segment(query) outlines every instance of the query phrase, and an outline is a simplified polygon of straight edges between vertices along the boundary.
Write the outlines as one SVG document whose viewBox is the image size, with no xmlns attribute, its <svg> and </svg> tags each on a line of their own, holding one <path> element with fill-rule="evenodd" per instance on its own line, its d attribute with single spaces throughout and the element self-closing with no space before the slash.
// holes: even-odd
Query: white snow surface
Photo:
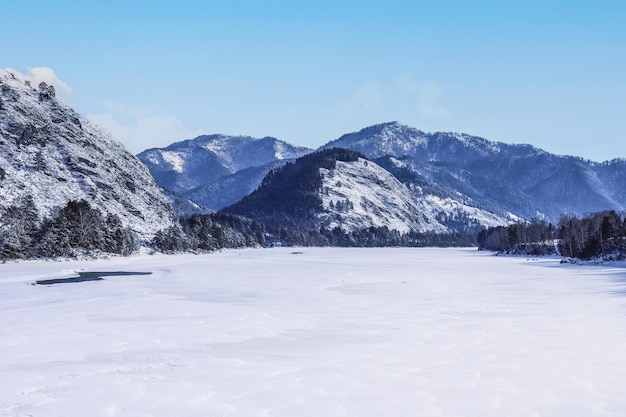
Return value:
<svg viewBox="0 0 626 417">
<path fill-rule="evenodd" d="M 284 248 L 230 251 L 207 255 L 149 256 L 93 261 L 8 263 L 0 265 L 0 375 L 0 416 L 93 416 L 355 416 L 574 417 L 626 415 L 626 269 L 616 267 L 559 265 L 558 260 L 497 257 L 470 249 L 398 249 Z M 149 272 L 153 275 L 108 277 L 101 281 L 45 286 L 29 285 L 38 279 L 68 276 L 77 270 Z"/>
</svg>

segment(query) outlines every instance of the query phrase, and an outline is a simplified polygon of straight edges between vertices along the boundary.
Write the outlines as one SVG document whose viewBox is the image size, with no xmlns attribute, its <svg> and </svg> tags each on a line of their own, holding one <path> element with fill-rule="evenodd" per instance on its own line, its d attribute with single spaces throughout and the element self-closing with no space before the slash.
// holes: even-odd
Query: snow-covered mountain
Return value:
<svg viewBox="0 0 626 417">
<path fill-rule="evenodd" d="M 174 215 L 171 204 L 166 200 L 145 166 L 118 142 L 87 119 L 56 99 L 54 88 L 43 83 L 35 88 L 28 83 L 17 78 L 9 72 L 0 69 L 0 207 L 7 207 L 28 194 L 33 197 L 40 216 L 49 216 L 55 209 L 65 205 L 70 200 L 85 200 L 105 213 L 117 214 L 125 225 L 130 226 L 141 234 L 151 234 L 174 223 Z"/>
<path fill-rule="evenodd" d="M 343 148 L 359 152 L 369 160 L 368 164 L 382 169 L 401 183 L 402 187 L 394 186 L 399 199 L 410 206 L 409 211 L 416 211 L 453 231 L 475 230 L 479 225 L 490 226 L 535 218 L 556 222 L 564 214 L 583 215 L 604 210 L 624 210 L 626 206 L 626 160 L 620 159 L 599 163 L 572 156 L 554 155 L 532 146 L 501 143 L 462 133 L 428 133 L 394 122 L 367 127 L 328 143 L 320 149 Z M 271 138 L 258 139 L 212 135 L 174 144 L 167 148 L 148 150 L 140 155 L 160 184 L 210 208 L 217 210 L 232 204 L 253 191 L 261 184 L 266 173 L 287 161 L 308 153 L 308 149 L 294 147 Z M 334 183 L 351 183 L 343 188 L 324 186 L 330 194 L 340 195 L 350 189 L 352 204 L 371 191 L 372 183 L 367 179 L 382 175 L 355 171 L 352 160 L 346 166 L 342 162 L 328 174 L 346 177 Z M 398 210 L 397 201 L 388 196 L 376 204 L 380 209 L 378 219 L 369 212 L 372 225 L 394 225 L 399 230 L 417 227 L 405 214 L 399 214 L 397 218 L 382 209 L 387 205 Z M 349 214 L 333 209 L 317 217 L 316 222 L 350 229 L 350 224 L 368 224 L 359 204 Z M 324 196 L 322 204 L 336 204 Z M 408 188 L 411 199 L 405 195 Z"/>
<path fill-rule="evenodd" d="M 397 176 L 404 176 L 403 182 L 416 185 L 415 189 L 443 198 L 450 198 L 460 203 L 487 210 L 503 217 L 512 215 L 527 219 L 538 217 L 555 222 L 563 214 L 584 214 L 608 209 L 623 210 L 626 206 L 626 187 L 623 181 L 626 165 L 625 160 L 616 160 L 603 163 L 592 162 L 577 157 L 553 155 L 529 145 L 515 145 L 489 141 L 479 137 L 456 133 L 426 133 L 395 122 L 372 126 L 349 134 L 327 144 L 322 148 L 341 147 L 358 151 L 378 162 Z"/>
<path fill-rule="evenodd" d="M 312 230 L 340 228 L 347 233 L 372 227 L 384 227 L 404 233 L 411 231 L 442 233 L 460 231 L 468 231 L 481 225 L 491 226 L 506 224 L 507 220 L 480 209 L 465 207 L 456 202 L 431 196 L 420 198 L 406 185 L 389 172 L 356 152 L 337 147 L 316 152 L 300 158 L 294 163 L 272 171 L 257 190 L 224 211 L 247 216 L 269 225 L 285 227 L 296 226 Z"/>
<path fill-rule="evenodd" d="M 308 148 L 295 146 L 271 137 L 258 139 L 246 136 L 207 135 L 188 140 L 174 143 L 166 148 L 153 148 L 142 152 L 137 156 L 148 168 L 156 180 L 162 187 L 188 197 L 210 209 L 216 210 L 235 202 L 255 189 L 267 172 L 276 166 L 311 152 Z"/>
</svg>

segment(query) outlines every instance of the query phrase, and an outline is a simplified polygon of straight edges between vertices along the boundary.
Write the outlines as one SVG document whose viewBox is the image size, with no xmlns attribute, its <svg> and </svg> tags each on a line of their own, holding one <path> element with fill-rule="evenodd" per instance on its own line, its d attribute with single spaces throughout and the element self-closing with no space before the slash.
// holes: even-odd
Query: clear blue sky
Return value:
<svg viewBox="0 0 626 417">
<path fill-rule="evenodd" d="M 313 148 L 366 125 L 395 120 L 426 131 L 457 131 L 511 143 L 529 143 L 554 153 L 571 154 L 599 161 L 626 156 L 626 6 L 624 1 L 394 1 L 319 1 L 303 3 L 288 1 L 100 1 L 6 1 L 0 13 L 1 65 L 33 77 L 58 78 L 59 95 L 83 114 L 90 115 L 135 152 L 204 134 L 219 133 L 274 137 Z"/>
</svg>

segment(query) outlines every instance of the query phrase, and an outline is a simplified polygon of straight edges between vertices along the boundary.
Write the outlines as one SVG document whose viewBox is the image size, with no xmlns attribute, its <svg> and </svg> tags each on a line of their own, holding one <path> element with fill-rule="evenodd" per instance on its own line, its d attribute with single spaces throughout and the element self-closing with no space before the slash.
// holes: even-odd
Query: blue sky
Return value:
<svg viewBox="0 0 626 417">
<path fill-rule="evenodd" d="M 134 153 L 203 134 L 218 133 L 276 137 L 295 144 L 315 147 L 371 124 L 396 120 L 425 131 L 458 131 L 510 143 L 529 143 L 556 154 L 571 154 L 599 161 L 626 156 L 626 4 L 616 1 L 577 2 L 553 1 L 384 1 L 319 1 L 301 4 L 283 1 L 120 1 L 92 2 L 36 0 L 3 4 L 0 27 L 3 42 L 0 67 L 11 68 L 34 79 L 54 80 L 61 98 L 108 129 Z"/>
</svg>

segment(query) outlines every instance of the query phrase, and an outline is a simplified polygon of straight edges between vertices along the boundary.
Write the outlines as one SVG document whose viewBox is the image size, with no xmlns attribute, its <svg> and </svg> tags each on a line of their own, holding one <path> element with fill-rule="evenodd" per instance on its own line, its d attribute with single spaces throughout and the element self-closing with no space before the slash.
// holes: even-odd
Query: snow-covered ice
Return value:
<svg viewBox="0 0 626 417">
<path fill-rule="evenodd" d="M 558 260 L 497 257 L 468 249 L 398 249 L 281 248 L 262 250 L 227 251 L 211 255 L 143 256 L 97 261 L 11 263 L 0 265 L 0 416 L 325 416 L 481 416 L 626 416 L 626 268 L 559 265 Z M 30 284 L 39 279 L 73 276 L 78 270 L 152 272 L 152 275 L 114 276 L 98 281 L 44 286 Z"/>
</svg>

